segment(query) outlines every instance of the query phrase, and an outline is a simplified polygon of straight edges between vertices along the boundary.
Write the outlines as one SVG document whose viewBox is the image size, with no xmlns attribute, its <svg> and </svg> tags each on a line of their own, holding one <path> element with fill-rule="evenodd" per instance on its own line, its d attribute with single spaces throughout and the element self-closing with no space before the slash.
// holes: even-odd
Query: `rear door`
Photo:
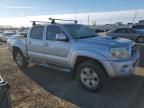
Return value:
<svg viewBox="0 0 144 108">
<path fill-rule="evenodd" d="M 43 38 L 44 30 L 44 26 L 34 26 L 36 27 L 32 27 L 29 38 L 27 42 L 27 48 L 29 57 L 34 60 L 38 61 L 41 60 L 39 61 L 43 60 L 43 53 L 44 49 L 43 45 L 44 47 L 43 42 Z"/>
<path fill-rule="evenodd" d="M 49 25 L 47 28 L 47 30 L 44 44 L 46 45 L 44 47 L 45 59 L 48 63 L 57 65 L 64 66 L 68 67 L 69 66 L 68 62 L 69 64 L 69 58 L 68 60 L 70 53 L 70 42 L 68 41 L 57 41 L 56 38 L 56 34 L 61 34 L 61 33 L 65 34 L 65 33 L 61 27 L 54 25 Z"/>
</svg>

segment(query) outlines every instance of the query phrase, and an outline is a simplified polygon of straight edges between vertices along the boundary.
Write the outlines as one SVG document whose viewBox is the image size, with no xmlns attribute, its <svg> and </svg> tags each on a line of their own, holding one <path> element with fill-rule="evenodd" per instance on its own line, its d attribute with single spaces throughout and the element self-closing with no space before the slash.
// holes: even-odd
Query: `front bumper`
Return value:
<svg viewBox="0 0 144 108">
<path fill-rule="evenodd" d="M 139 61 L 139 53 L 136 53 L 131 59 L 127 60 L 117 60 L 104 62 L 107 63 L 105 64 L 106 68 L 106 70 L 109 76 L 112 77 L 127 76 L 128 76 L 132 75 L 135 70 L 137 65 Z M 108 62 L 110 64 L 107 64 Z"/>
</svg>

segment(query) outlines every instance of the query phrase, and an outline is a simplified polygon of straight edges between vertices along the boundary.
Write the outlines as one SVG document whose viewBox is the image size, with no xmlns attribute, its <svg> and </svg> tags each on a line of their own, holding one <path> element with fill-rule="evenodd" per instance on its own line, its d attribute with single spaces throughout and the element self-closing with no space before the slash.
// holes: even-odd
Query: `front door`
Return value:
<svg viewBox="0 0 144 108">
<path fill-rule="evenodd" d="M 46 60 L 48 63 L 62 66 L 69 67 L 68 61 L 70 60 L 68 59 L 70 55 L 70 45 L 69 41 L 57 41 L 56 38 L 56 34 L 60 34 L 65 32 L 58 26 L 54 25 L 49 25 L 47 28 L 47 30 L 44 45 L 45 43 L 44 50 Z"/>
</svg>

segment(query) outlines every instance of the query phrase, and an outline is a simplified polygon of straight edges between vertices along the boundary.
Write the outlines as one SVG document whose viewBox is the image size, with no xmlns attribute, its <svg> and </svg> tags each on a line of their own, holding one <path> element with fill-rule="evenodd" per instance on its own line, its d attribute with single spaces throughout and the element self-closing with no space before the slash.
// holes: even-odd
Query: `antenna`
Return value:
<svg viewBox="0 0 144 108">
<path fill-rule="evenodd" d="M 90 17 L 88 14 L 88 24 L 89 26 Z"/>
</svg>

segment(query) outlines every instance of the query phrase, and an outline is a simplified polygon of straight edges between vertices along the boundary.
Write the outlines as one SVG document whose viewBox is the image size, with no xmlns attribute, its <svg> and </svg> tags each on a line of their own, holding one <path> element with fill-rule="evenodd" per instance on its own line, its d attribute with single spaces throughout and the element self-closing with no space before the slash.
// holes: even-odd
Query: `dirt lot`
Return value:
<svg viewBox="0 0 144 108">
<path fill-rule="evenodd" d="M 10 91 L 11 95 L 12 103 L 13 108 L 65 108 L 75 108 L 76 106 L 77 105 L 72 105 L 71 103 L 59 98 L 55 96 L 49 92 L 48 92 L 41 87 L 26 75 L 25 75 L 23 71 L 19 69 L 13 61 L 11 56 L 8 50 L 6 45 L 0 45 L 0 72 L 2 75 L 3 77 L 7 72 L 8 74 L 8 75 L 5 80 L 8 81 L 11 87 Z"/>
<path fill-rule="evenodd" d="M 77 107 L 92 108 L 143 108 L 144 106 L 144 76 L 143 78 L 144 73 L 143 62 L 144 58 L 143 57 L 143 52 L 141 55 L 141 60 L 138 68 L 135 74 L 139 76 L 134 76 L 127 78 L 108 79 L 108 80 L 105 85 L 103 90 L 99 94 L 95 93 L 91 93 L 86 91 L 79 86 L 75 81 L 71 79 L 69 74 L 67 73 L 62 72 L 50 69 L 40 66 L 34 65 L 30 65 L 29 68 L 28 68 L 24 70 L 20 70 L 13 61 L 11 56 L 7 48 L 7 45 L 0 45 L 0 71 L 3 75 L 8 72 L 8 77 L 4 80 L 8 81 L 11 86 L 10 92 L 11 94 L 12 104 L 13 108 L 73 108 Z M 144 52 L 144 50 L 140 48 L 141 51 Z"/>
</svg>

